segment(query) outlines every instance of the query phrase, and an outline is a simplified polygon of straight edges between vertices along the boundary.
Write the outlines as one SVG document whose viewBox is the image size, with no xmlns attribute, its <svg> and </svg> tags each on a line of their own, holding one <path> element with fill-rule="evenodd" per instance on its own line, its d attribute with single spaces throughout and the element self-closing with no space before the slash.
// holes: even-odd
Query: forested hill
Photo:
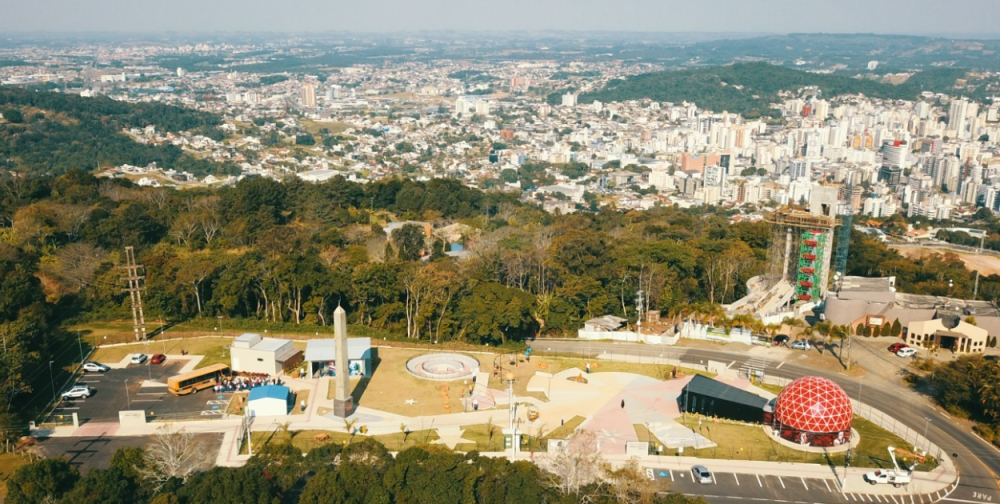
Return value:
<svg viewBox="0 0 1000 504">
<path fill-rule="evenodd" d="M 90 170 L 98 166 L 129 164 L 143 166 L 155 161 L 161 167 L 187 171 L 199 176 L 211 173 L 234 172 L 234 167 L 191 157 L 175 146 L 157 146 L 138 143 L 121 132 L 122 128 L 153 126 L 163 132 L 199 131 L 205 134 L 220 133 L 214 127 L 222 122 L 216 115 L 158 103 L 124 103 L 104 97 L 85 98 L 75 95 L 51 92 L 41 92 L 15 87 L 0 86 L 0 111 L 5 117 L 0 126 L 0 168 L 22 172 L 60 174 L 76 168 Z"/>
<path fill-rule="evenodd" d="M 804 72 L 768 63 L 742 63 L 727 66 L 649 73 L 630 77 L 624 80 L 612 80 L 603 90 L 579 95 L 579 102 L 585 104 L 597 100 L 604 102 L 634 100 L 646 98 L 666 102 L 694 102 L 701 108 L 720 112 L 724 110 L 741 114 L 749 118 L 778 114 L 769 105 L 776 101 L 779 91 L 793 91 L 805 86 L 817 86 L 825 97 L 860 93 L 874 98 L 915 99 L 922 90 L 948 87 L 966 74 L 962 69 L 937 69 L 920 72 L 898 86 L 873 80 L 857 78 L 845 75 Z"/>
</svg>

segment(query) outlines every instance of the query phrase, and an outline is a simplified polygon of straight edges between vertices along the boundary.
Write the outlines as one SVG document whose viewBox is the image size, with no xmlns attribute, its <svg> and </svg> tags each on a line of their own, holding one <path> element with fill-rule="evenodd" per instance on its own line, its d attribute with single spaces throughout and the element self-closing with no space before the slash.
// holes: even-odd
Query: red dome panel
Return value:
<svg viewBox="0 0 1000 504">
<path fill-rule="evenodd" d="M 819 377 L 810 376 L 795 380 L 781 391 L 775 403 L 775 418 L 782 424 L 801 431 L 817 433 L 830 433 L 850 430 L 853 413 L 850 399 L 840 386 L 830 380 Z"/>
</svg>

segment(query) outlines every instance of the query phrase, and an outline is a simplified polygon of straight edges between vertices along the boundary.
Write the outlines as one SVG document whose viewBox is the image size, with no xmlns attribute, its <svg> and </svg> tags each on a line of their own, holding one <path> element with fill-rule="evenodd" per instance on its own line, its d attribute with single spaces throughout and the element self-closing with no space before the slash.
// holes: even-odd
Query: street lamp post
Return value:
<svg viewBox="0 0 1000 504">
<path fill-rule="evenodd" d="M 223 318 L 225 318 L 221 315 L 220 314 L 217 318 L 219 319 L 219 329 L 220 335 L 224 333 L 223 324 Z"/>
<path fill-rule="evenodd" d="M 78 343 L 80 352 L 81 360 L 81 364 L 83 363 L 84 355 L 83 356 L 82 343 L 82 338 L 81 333 L 78 329 Z"/>
<path fill-rule="evenodd" d="M 57 401 L 56 400 L 56 390 L 54 384 L 54 378 L 53 369 L 52 367 L 54 363 L 55 362 L 50 360 L 49 362 L 50 378 L 50 382 L 52 389 L 53 398 L 53 402 Z"/>
<path fill-rule="evenodd" d="M 928 427 L 931 420 L 929 417 L 925 417 L 925 421 L 924 440 L 926 447 L 925 449 L 927 453 L 928 452 L 930 451 L 930 444 L 928 439 L 927 436 Z"/>
<path fill-rule="evenodd" d="M 130 411 L 131 409 L 130 402 L 130 398 L 128 390 L 128 379 L 125 379 L 124 382 L 126 395 L 127 401 L 127 406 Z"/>
</svg>

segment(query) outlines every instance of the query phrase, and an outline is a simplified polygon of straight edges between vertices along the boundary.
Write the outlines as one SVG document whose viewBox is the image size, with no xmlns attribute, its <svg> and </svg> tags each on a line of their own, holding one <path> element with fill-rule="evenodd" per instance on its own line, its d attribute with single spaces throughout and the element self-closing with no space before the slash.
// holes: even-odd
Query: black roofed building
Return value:
<svg viewBox="0 0 1000 504">
<path fill-rule="evenodd" d="M 715 416 L 733 420 L 758 423 L 763 420 L 764 407 L 768 400 L 754 394 L 701 375 L 695 375 L 684 388 L 678 400 L 682 411 L 710 416 Z"/>
</svg>

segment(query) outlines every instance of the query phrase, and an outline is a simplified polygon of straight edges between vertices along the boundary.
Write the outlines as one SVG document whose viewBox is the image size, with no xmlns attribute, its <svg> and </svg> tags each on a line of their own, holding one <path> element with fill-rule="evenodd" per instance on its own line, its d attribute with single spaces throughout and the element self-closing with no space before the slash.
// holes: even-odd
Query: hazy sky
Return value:
<svg viewBox="0 0 1000 504">
<path fill-rule="evenodd" d="M 3 0 L 4 6 L 0 11 L 0 31 L 196 31 L 357 31 L 466 30 L 474 32 L 520 30 L 591 30 L 681 32 L 859 32 L 924 34 L 980 34 L 1000 32 L 995 21 L 1000 13 L 1000 0 L 556 0 L 183 0 Z"/>
</svg>

